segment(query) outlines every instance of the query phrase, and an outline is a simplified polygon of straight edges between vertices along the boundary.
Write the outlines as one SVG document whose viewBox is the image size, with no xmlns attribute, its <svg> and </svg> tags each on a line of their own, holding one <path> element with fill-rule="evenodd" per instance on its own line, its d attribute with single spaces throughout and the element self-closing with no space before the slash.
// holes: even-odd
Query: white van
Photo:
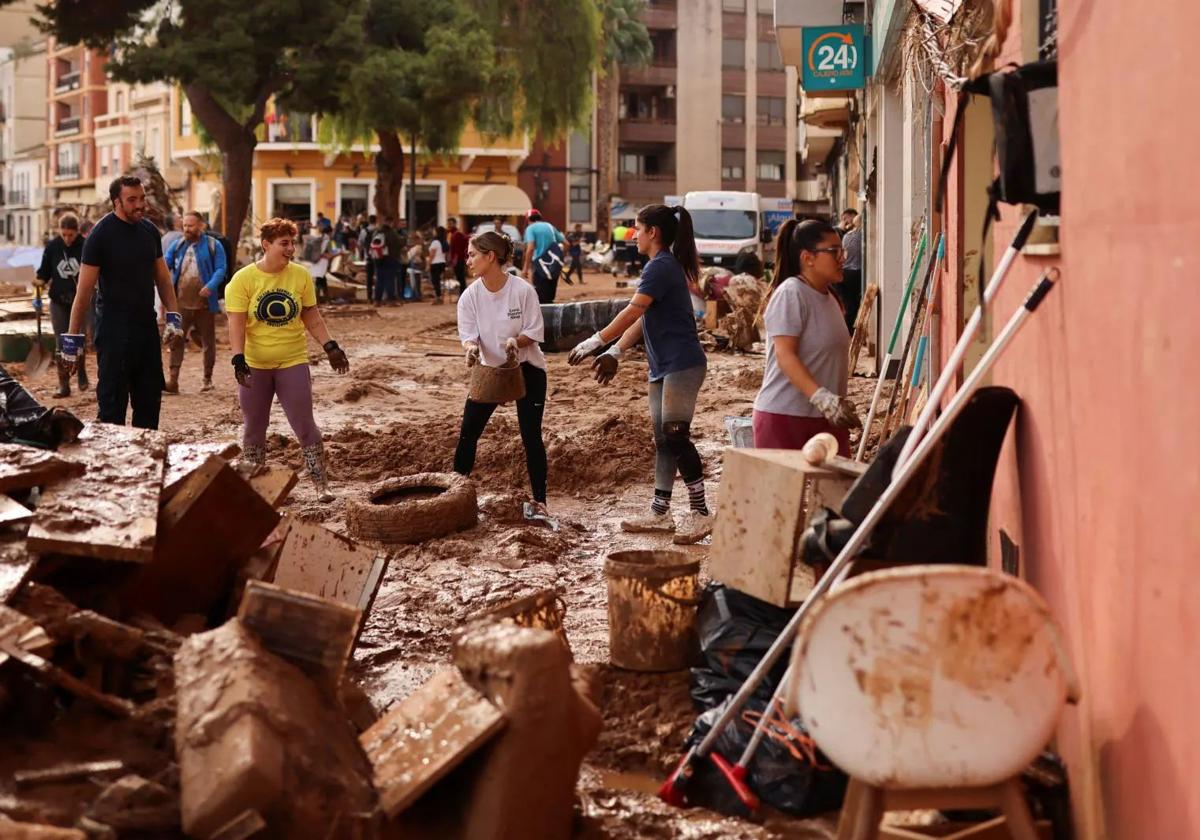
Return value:
<svg viewBox="0 0 1200 840">
<path fill-rule="evenodd" d="M 695 191 L 684 194 L 683 206 L 692 217 L 695 238 L 701 264 L 732 268 L 741 253 L 755 253 L 761 260 L 764 256 L 763 243 L 769 240 L 769 230 L 764 238 L 760 197 L 758 193 L 727 191 Z"/>
</svg>

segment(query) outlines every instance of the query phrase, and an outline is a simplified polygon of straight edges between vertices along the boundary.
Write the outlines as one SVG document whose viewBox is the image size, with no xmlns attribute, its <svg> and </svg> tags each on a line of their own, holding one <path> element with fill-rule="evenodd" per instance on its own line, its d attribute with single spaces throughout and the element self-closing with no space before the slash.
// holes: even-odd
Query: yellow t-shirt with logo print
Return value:
<svg viewBox="0 0 1200 840">
<path fill-rule="evenodd" d="M 250 368 L 277 369 L 308 363 L 306 332 L 301 316 L 303 308 L 317 306 L 314 283 L 308 270 L 296 263 L 291 263 L 278 273 L 265 273 L 254 262 L 235 273 L 225 290 L 226 312 L 247 314 L 245 357 Z"/>
</svg>

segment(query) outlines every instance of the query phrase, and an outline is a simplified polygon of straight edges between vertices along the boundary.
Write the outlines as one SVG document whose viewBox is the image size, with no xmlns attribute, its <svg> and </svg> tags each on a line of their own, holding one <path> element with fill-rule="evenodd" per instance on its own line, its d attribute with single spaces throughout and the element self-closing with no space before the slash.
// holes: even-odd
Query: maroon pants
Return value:
<svg viewBox="0 0 1200 840">
<path fill-rule="evenodd" d="M 754 447 L 762 449 L 801 449 L 807 441 L 819 433 L 826 432 L 833 434 L 839 445 L 838 454 L 844 457 L 850 457 L 850 447 L 849 430 L 835 426 L 823 417 L 801 417 L 754 410 L 753 419 Z"/>
</svg>

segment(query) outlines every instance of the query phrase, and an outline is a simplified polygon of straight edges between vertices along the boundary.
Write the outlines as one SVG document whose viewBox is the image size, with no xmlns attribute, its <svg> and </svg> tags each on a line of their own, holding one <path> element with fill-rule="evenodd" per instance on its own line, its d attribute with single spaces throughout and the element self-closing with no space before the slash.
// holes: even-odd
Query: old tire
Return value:
<svg viewBox="0 0 1200 840">
<path fill-rule="evenodd" d="M 474 482 L 456 473 L 421 473 L 380 482 L 373 486 L 363 501 L 349 499 L 346 504 L 348 532 L 354 537 L 389 543 L 414 544 L 472 527 L 477 523 L 477 499 Z"/>
</svg>

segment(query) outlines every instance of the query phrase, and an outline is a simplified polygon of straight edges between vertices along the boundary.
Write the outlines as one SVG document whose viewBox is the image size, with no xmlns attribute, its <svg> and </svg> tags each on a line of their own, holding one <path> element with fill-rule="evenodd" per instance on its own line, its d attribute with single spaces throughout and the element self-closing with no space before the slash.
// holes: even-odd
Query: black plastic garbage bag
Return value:
<svg viewBox="0 0 1200 840">
<path fill-rule="evenodd" d="M 719 704 L 736 691 L 757 665 L 794 613 L 793 609 L 781 608 L 719 583 L 711 583 L 703 592 L 696 624 L 703 664 L 691 670 L 691 695 L 698 709 L 707 710 Z M 756 690 L 755 697 L 769 698 L 782 678 L 789 657 L 785 654 L 781 657 Z"/>
<path fill-rule="evenodd" d="M 797 717 L 787 721 L 780 711 L 768 723 L 769 729 L 749 762 L 746 784 L 764 803 L 793 816 L 806 817 L 837 810 L 841 807 L 848 781 L 847 776 L 830 762 L 811 740 Z M 695 770 L 687 788 L 687 803 L 738 816 L 746 816 L 747 810 L 725 777 L 710 759 L 695 762 Z M 752 699 L 717 738 L 714 748 L 731 766 L 738 761 L 753 735 L 754 728 L 769 700 Z M 727 701 L 700 715 L 689 734 L 687 748 L 699 743 L 728 705 Z"/>
<path fill-rule="evenodd" d="M 0 442 L 20 443 L 54 449 L 61 444 L 75 441 L 83 427 L 83 423 L 70 412 L 61 408 L 48 409 L 41 405 L 21 384 L 11 377 L 4 368 L 0 365 Z"/>
</svg>

